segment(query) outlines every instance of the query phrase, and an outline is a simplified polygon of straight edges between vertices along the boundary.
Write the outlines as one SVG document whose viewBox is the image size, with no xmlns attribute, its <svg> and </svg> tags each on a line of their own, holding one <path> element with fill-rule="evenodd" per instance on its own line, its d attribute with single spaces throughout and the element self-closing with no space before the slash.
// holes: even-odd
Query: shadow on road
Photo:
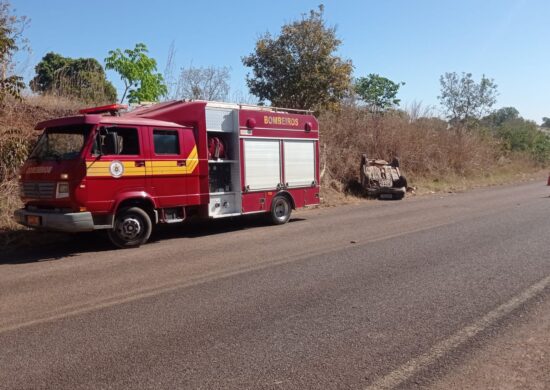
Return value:
<svg viewBox="0 0 550 390">
<path fill-rule="evenodd" d="M 105 231 L 74 234 L 63 234 L 25 230 L 17 232 L 17 236 L 12 245 L 8 245 L 0 255 L 0 264 L 20 264 L 56 260 L 67 257 L 75 256 L 84 253 L 111 251 L 117 251 L 108 239 Z M 149 242 L 161 242 L 168 239 L 185 238 L 195 238 L 269 226 L 270 224 L 263 215 L 254 215 L 214 220 L 192 220 L 182 224 L 160 225 L 154 230 Z M 291 218 L 289 223 L 302 222 L 304 218 Z"/>
</svg>

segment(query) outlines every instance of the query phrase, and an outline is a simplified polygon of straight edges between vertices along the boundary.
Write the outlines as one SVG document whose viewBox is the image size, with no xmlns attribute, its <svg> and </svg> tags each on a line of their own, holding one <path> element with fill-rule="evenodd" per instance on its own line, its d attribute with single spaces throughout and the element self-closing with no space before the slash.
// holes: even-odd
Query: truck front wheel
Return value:
<svg viewBox="0 0 550 390">
<path fill-rule="evenodd" d="M 292 207 L 288 197 L 279 195 L 274 198 L 272 202 L 272 205 L 270 214 L 272 223 L 277 225 L 287 223 L 291 215 Z"/>
<path fill-rule="evenodd" d="M 113 244 L 120 248 L 130 248 L 137 247 L 147 242 L 152 232 L 152 223 L 148 214 L 142 209 L 138 207 L 129 207 L 118 212 L 115 219 L 113 228 L 108 231 L 109 238 Z"/>
</svg>

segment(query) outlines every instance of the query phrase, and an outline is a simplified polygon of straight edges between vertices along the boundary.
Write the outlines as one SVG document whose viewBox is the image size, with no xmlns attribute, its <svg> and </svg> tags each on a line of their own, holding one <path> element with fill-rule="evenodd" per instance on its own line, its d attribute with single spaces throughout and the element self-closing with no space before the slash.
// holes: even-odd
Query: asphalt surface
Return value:
<svg viewBox="0 0 550 390">
<path fill-rule="evenodd" d="M 155 234 L 152 243 L 134 250 L 113 250 L 97 235 L 76 235 L 70 243 L 38 249 L 29 248 L 0 258 L 0 389 L 343 389 L 361 389 L 384 384 L 404 388 L 429 386 L 435 379 L 450 373 L 459 362 L 496 336 L 502 326 L 512 327 L 520 312 L 528 311 L 531 300 L 544 301 L 550 297 L 545 281 L 549 276 L 550 189 L 539 182 L 440 196 L 421 197 L 395 202 L 367 202 L 356 205 L 297 212 L 286 226 L 268 226 L 255 217 L 165 229 Z M 445 343 L 473 324 L 484 325 L 459 343 Z M 411 361 L 424 363 L 408 373 L 399 372 Z M 446 351 L 434 355 L 434 346 L 453 345 Z M 385 377 L 403 379 L 383 382 Z M 497 310 L 502 315 L 490 317 Z"/>
</svg>

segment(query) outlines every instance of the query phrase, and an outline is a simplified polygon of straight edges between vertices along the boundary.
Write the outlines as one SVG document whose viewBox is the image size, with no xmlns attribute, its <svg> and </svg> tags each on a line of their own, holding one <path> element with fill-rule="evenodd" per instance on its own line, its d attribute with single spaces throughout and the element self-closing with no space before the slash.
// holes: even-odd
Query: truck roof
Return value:
<svg viewBox="0 0 550 390">
<path fill-rule="evenodd" d="M 40 122 L 35 126 L 35 130 L 41 130 L 47 128 L 83 124 L 89 124 L 94 125 L 104 123 L 104 124 L 125 125 L 150 126 L 167 127 L 183 127 L 177 123 L 134 116 L 128 116 L 124 115 L 120 116 L 105 116 L 97 114 L 86 114 L 84 115 L 80 115 L 57 118 Z"/>
<path fill-rule="evenodd" d="M 192 101 L 178 100 L 180 101 L 171 101 L 153 104 L 148 106 L 139 107 L 131 111 L 123 113 L 119 116 L 105 115 L 94 113 L 58 118 L 39 122 L 34 129 L 39 130 L 50 127 L 56 127 L 79 124 L 91 124 L 93 125 L 102 123 L 120 125 L 134 125 L 168 127 L 180 127 L 184 126 L 188 119 L 186 114 L 185 120 L 182 116 L 183 111 L 187 112 L 192 117 L 196 117 L 197 113 L 204 110 L 204 106 L 215 108 L 226 108 L 238 110 L 260 111 L 281 114 L 301 115 L 312 116 L 313 111 L 272 107 L 241 104 L 198 100 Z"/>
</svg>

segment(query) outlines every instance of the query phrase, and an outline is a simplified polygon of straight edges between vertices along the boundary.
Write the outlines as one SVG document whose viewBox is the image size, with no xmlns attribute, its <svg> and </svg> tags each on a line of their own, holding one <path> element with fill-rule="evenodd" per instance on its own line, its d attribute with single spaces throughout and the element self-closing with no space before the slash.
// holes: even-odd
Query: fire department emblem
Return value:
<svg viewBox="0 0 550 390">
<path fill-rule="evenodd" d="M 117 178 L 122 176 L 124 172 L 124 168 L 123 164 L 119 161 L 115 160 L 110 163 L 109 168 L 110 173 L 112 177 Z"/>
</svg>

